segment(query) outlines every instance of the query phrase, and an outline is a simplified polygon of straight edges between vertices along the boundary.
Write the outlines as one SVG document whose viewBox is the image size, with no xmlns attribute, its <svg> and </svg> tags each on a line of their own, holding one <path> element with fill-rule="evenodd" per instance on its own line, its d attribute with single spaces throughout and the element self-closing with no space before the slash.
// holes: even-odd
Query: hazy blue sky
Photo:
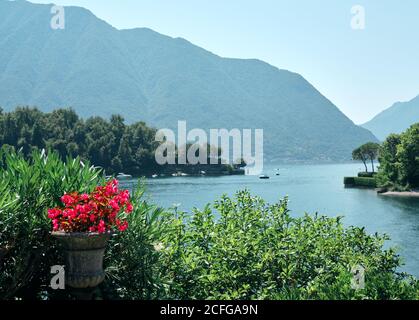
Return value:
<svg viewBox="0 0 419 320">
<path fill-rule="evenodd" d="M 243 58 L 258 58 L 278 67 L 300 73 L 356 123 L 365 122 L 377 113 L 397 101 L 410 100 L 419 94 L 419 0 L 286 0 L 81 0 L 54 0 L 56 4 L 81 6 L 89 9 L 100 18 L 119 28 L 147 27 L 164 34 L 176 37 L 182 37 L 220 56 Z M 362 5 L 365 9 L 366 29 L 354 31 L 351 26 L 351 8 L 355 5 Z M 53 1 L 33 0 L 30 2 L 49 3 Z"/>
</svg>

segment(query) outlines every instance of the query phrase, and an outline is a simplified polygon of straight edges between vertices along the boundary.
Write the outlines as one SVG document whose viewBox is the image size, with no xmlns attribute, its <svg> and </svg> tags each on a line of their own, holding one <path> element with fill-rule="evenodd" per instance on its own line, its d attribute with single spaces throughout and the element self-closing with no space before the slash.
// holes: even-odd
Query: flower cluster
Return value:
<svg viewBox="0 0 419 320">
<path fill-rule="evenodd" d="M 60 198 L 64 206 L 51 209 L 48 210 L 48 218 L 52 220 L 53 231 L 76 232 L 94 232 L 103 233 L 116 229 L 122 232 L 128 228 L 127 215 L 132 212 L 133 208 L 128 190 L 119 191 L 117 179 L 108 182 L 105 186 L 99 186 L 90 194 L 80 194 L 76 192 L 64 195 Z"/>
</svg>

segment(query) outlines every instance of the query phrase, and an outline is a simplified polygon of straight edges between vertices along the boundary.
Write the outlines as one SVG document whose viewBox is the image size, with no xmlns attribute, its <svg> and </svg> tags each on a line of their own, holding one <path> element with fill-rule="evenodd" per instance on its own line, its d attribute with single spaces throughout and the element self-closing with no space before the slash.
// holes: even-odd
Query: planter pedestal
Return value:
<svg viewBox="0 0 419 320">
<path fill-rule="evenodd" d="M 65 285 L 75 289 L 85 289 L 75 291 L 80 292 L 86 298 L 92 293 L 94 288 L 100 284 L 105 279 L 105 273 L 103 269 L 103 258 L 107 243 L 111 235 L 110 233 L 101 234 L 95 233 L 75 233 L 53 232 L 51 235 L 58 239 L 63 246 L 64 250 L 66 263 L 65 268 Z"/>
</svg>

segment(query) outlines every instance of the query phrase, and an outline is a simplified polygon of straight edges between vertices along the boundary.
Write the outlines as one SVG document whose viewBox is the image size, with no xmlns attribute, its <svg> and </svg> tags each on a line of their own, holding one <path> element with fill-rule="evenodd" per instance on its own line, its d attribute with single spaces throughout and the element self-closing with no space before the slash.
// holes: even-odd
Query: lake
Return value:
<svg viewBox="0 0 419 320">
<path fill-rule="evenodd" d="M 259 195 L 272 204 L 287 195 L 289 196 L 289 207 L 294 215 L 301 215 L 305 212 L 312 213 L 316 212 L 330 216 L 345 216 L 344 225 L 364 226 L 369 233 L 379 232 L 388 234 L 392 239 L 390 244 L 398 247 L 401 255 L 404 259 L 406 265 L 401 269 L 419 277 L 419 199 L 378 196 L 374 190 L 345 188 L 343 184 L 343 176 L 354 176 L 358 171 L 362 171 L 362 164 L 321 164 L 317 165 L 278 165 L 265 167 L 264 173 L 270 176 L 270 180 L 262 180 L 254 176 L 191 177 L 179 177 L 147 179 L 147 198 L 159 205 L 165 207 L 171 207 L 175 204 L 180 204 L 180 209 L 187 211 L 194 207 L 200 208 L 218 198 L 224 193 L 232 196 L 237 190 L 247 188 L 255 195 Z M 280 176 L 275 176 L 276 168 L 280 169 Z M 124 182 L 128 187 L 135 182 Z"/>
</svg>

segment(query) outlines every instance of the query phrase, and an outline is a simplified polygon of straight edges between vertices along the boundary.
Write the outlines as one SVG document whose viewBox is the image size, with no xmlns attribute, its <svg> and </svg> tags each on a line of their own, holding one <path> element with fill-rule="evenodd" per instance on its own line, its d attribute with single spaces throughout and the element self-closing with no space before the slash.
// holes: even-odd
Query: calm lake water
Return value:
<svg viewBox="0 0 419 320">
<path fill-rule="evenodd" d="M 344 216 L 344 225 L 364 226 L 369 233 L 379 232 L 388 234 L 392 239 L 389 244 L 398 247 L 400 253 L 404 259 L 406 265 L 401 269 L 419 277 L 419 199 L 378 196 L 373 190 L 347 188 L 343 187 L 343 176 L 352 176 L 363 168 L 360 164 L 328 164 L 326 165 L 280 165 L 265 167 L 264 172 L 270 176 L 270 180 L 263 180 L 253 176 L 194 177 L 159 178 L 147 180 L 147 198 L 157 204 L 164 207 L 171 207 L 175 204 L 180 204 L 180 209 L 186 211 L 194 207 L 200 208 L 218 198 L 223 194 L 233 195 L 237 190 L 247 188 L 255 195 L 259 195 L 272 204 L 288 194 L 290 208 L 293 215 L 300 215 L 305 212 L 312 213 L 316 212 L 330 216 Z M 280 176 L 275 176 L 276 167 L 280 169 Z M 129 187 L 134 182 L 124 182 Z"/>
</svg>

